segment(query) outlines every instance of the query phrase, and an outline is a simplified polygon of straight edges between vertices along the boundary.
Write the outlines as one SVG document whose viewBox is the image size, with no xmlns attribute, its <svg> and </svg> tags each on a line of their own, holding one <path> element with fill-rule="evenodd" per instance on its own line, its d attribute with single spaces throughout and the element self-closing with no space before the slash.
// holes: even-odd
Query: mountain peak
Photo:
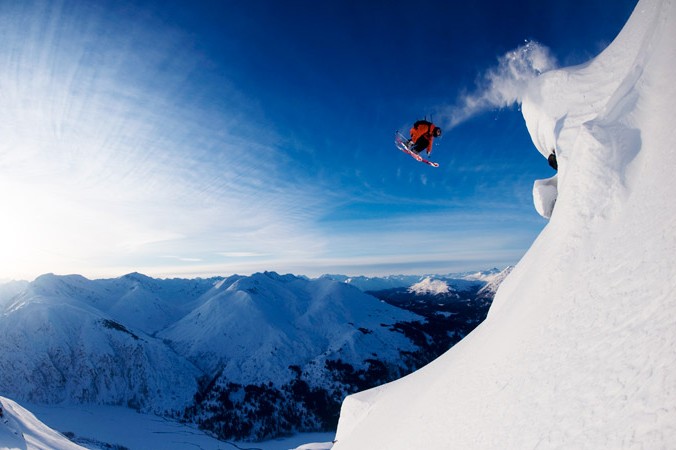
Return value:
<svg viewBox="0 0 676 450">
<path fill-rule="evenodd" d="M 429 277 L 427 277 L 420 282 L 411 286 L 407 291 L 420 295 L 430 294 L 437 295 L 450 293 L 451 289 L 447 282 Z"/>
</svg>

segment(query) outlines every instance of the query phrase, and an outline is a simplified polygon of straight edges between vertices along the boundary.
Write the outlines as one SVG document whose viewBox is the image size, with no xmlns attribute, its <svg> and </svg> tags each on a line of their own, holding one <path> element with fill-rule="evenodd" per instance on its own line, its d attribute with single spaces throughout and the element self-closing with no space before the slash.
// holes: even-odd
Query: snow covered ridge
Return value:
<svg viewBox="0 0 676 450">
<path fill-rule="evenodd" d="M 521 108 L 535 146 L 545 158 L 555 149 L 560 169 L 555 179 L 535 185 L 549 190 L 535 195 L 536 208 L 552 219 L 499 289 L 486 320 L 457 345 L 429 365 L 398 381 L 348 397 L 343 404 L 334 450 L 374 448 L 401 449 L 471 449 L 576 448 L 598 449 L 673 448 L 676 437 L 676 221 L 674 162 L 676 135 L 676 1 L 641 0 L 620 34 L 605 51 L 585 65 L 547 72 L 531 82 Z"/>
<path fill-rule="evenodd" d="M 436 315 L 434 308 L 450 308 L 454 299 L 428 310 L 417 305 L 413 309 L 366 294 L 350 284 L 325 278 L 315 279 L 266 272 L 248 276 L 187 280 L 157 280 L 136 273 L 110 280 L 89 280 L 78 275 L 62 276 L 47 274 L 30 283 L 21 283 L 5 289 L 0 285 L 0 392 L 17 400 L 45 404 L 55 403 L 121 405 L 197 423 L 222 437 L 253 438 L 273 437 L 284 432 L 334 429 L 341 401 L 346 394 L 394 379 L 422 365 L 460 339 L 483 319 L 488 305 L 483 300 L 474 306 L 471 300 L 485 281 L 474 281 L 459 307 L 468 317 L 454 313 Z M 434 329 L 426 328 L 428 315 L 433 320 Z M 398 291 L 397 301 L 406 302 Z"/>
</svg>

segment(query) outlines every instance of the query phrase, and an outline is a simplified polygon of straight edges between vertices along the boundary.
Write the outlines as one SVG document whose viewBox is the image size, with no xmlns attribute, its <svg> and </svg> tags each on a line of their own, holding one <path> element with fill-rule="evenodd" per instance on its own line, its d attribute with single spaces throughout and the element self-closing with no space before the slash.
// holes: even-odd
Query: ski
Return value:
<svg viewBox="0 0 676 450">
<path fill-rule="evenodd" d="M 410 149 L 408 144 L 409 140 L 404 137 L 398 130 L 395 134 L 395 144 L 398 149 L 403 152 L 409 155 L 413 158 L 420 162 L 424 163 L 433 167 L 439 167 L 438 163 L 428 160 L 424 158 Z"/>
</svg>

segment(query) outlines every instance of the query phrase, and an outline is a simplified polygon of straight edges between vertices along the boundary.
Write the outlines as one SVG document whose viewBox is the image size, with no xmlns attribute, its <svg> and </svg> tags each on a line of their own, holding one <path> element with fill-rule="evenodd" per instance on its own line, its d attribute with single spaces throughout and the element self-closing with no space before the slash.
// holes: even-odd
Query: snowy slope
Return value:
<svg viewBox="0 0 676 450">
<path fill-rule="evenodd" d="M 556 181 L 557 199 L 548 225 L 499 289 L 487 320 L 465 339 L 436 361 L 403 379 L 347 398 L 343 405 L 335 449 L 554 448 L 673 448 L 676 437 L 676 207 L 673 200 L 676 132 L 676 2 L 667 0 L 641 0 L 622 32 L 606 50 L 587 64 L 546 73 L 532 83 L 521 107 L 536 148 L 546 157 L 554 148 L 559 156 L 559 171 Z"/>
<path fill-rule="evenodd" d="M 13 401 L 0 396 L 0 448 L 5 449 L 15 449 L 38 450 L 42 449 L 65 450 L 81 450 L 85 448 L 75 444 L 59 433 L 51 429 L 38 420 L 34 415 Z"/>
</svg>

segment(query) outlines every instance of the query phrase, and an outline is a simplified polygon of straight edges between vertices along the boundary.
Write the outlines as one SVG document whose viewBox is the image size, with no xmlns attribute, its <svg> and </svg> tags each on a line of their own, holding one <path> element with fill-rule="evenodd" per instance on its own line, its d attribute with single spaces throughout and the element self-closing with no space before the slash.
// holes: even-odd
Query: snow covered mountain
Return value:
<svg viewBox="0 0 676 450">
<path fill-rule="evenodd" d="M 445 283 L 453 289 L 460 290 L 466 289 L 475 286 L 482 286 L 486 283 L 502 272 L 496 268 L 486 271 L 457 273 L 442 275 L 392 275 L 381 277 L 351 276 L 339 275 L 323 275 L 321 278 L 329 279 L 346 283 L 356 287 L 365 292 L 372 292 L 405 287 L 408 288 L 427 279 L 434 280 L 439 280 Z"/>
<path fill-rule="evenodd" d="M 337 357 L 361 365 L 365 356 L 359 351 L 366 348 L 383 360 L 397 360 L 400 350 L 413 351 L 412 345 L 405 337 L 387 329 L 396 322 L 419 320 L 415 315 L 382 302 L 348 285 L 327 280 L 309 280 L 289 275 L 283 276 L 267 272 L 240 279 L 230 285 L 221 284 L 210 291 L 201 305 L 158 335 L 170 344 L 179 354 L 186 356 L 205 372 L 220 371 L 220 376 L 232 382 L 272 382 L 277 385 L 292 380 L 296 375 L 288 366 L 304 366 L 317 358 L 324 360 Z"/>
<path fill-rule="evenodd" d="M 142 329 L 129 327 L 119 321 L 121 317 L 133 316 L 140 309 L 154 312 L 156 304 L 154 295 L 144 297 L 141 306 L 135 303 L 138 283 L 127 279 L 105 280 L 99 283 L 79 276 L 58 277 L 46 274 L 29 284 L 9 301 L 5 301 L 0 316 L 0 392 L 18 399 L 40 403 L 76 402 L 127 405 L 134 408 L 162 412 L 182 409 L 190 402 L 197 387 L 196 380 L 200 373 L 193 365 L 167 348 L 163 342 L 145 333 Z M 131 301 L 130 312 L 121 313 L 119 304 Z"/>
<path fill-rule="evenodd" d="M 422 317 L 383 302 L 347 284 L 325 279 L 309 280 L 303 277 L 266 272 L 219 285 L 206 294 L 201 305 L 158 335 L 177 352 L 202 369 L 210 377 L 205 377 L 193 407 L 186 411 L 185 418 L 213 431 L 220 436 L 255 437 L 273 437 L 287 430 L 314 430 L 335 428 L 340 402 L 345 395 L 363 387 L 394 378 L 413 369 L 413 359 L 401 355 L 414 355 L 419 349 L 396 325 L 400 323 L 423 321 Z"/>
<path fill-rule="evenodd" d="M 247 276 L 186 280 L 158 280 L 136 273 L 114 279 L 90 280 L 80 276 L 43 275 L 32 282 L 0 284 L 0 392 L 16 400 L 42 404 L 82 404 L 121 405 L 193 422 L 221 437 L 267 438 L 291 431 L 335 430 L 340 403 L 346 395 L 398 378 L 433 359 L 482 321 L 490 301 L 470 302 L 487 280 L 437 279 L 433 282 L 455 287 L 439 296 L 426 292 L 424 298 L 407 292 L 407 286 L 376 298 L 348 283 L 324 277 L 317 279 L 266 272 Z"/>
<path fill-rule="evenodd" d="M 320 278 L 330 279 L 352 285 L 363 291 L 376 291 L 403 287 L 407 287 L 420 281 L 423 277 L 416 275 L 394 275 L 382 277 L 350 276 L 340 275 L 324 275 Z"/>
<path fill-rule="evenodd" d="M 420 295 L 435 295 L 446 296 L 458 291 L 469 291 L 477 289 L 480 296 L 485 297 L 492 300 L 498 287 L 511 271 L 513 267 L 508 267 L 504 270 L 492 269 L 491 271 L 443 276 L 427 276 L 407 288 L 408 292 Z"/>
<path fill-rule="evenodd" d="M 441 280 L 435 280 L 430 277 L 426 277 L 426 278 L 419 282 L 409 287 L 408 291 L 414 293 L 421 295 L 424 294 L 446 294 L 451 291 L 451 287 L 445 282 Z"/>
<path fill-rule="evenodd" d="M 529 85 L 521 108 L 534 143 L 545 158 L 555 149 L 560 163 L 557 177 L 534 185 L 536 208 L 551 221 L 499 289 L 486 321 L 439 359 L 401 380 L 348 397 L 343 405 L 334 449 L 557 448 L 672 448 L 676 439 L 676 209 L 673 201 L 676 130 L 676 2 L 668 0 L 641 0 L 621 33 L 607 49 L 585 65 L 545 73 Z"/>
</svg>

